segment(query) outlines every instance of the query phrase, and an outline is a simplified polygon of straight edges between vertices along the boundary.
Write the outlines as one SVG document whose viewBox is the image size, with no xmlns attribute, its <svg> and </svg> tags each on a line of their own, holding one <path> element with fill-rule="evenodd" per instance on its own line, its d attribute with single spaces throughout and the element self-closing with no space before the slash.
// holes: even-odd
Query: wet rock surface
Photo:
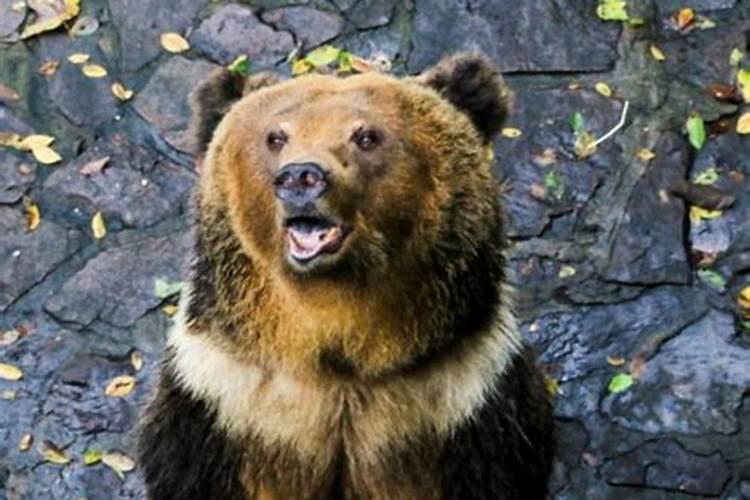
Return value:
<svg viewBox="0 0 750 500">
<path fill-rule="evenodd" d="M 156 376 L 173 297 L 158 296 L 155 281 L 178 283 L 191 243 L 187 217 L 189 194 L 196 180 L 185 132 L 189 117 L 187 94 L 213 68 L 246 53 L 254 70 L 273 67 L 287 74 L 286 56 L 300 44 L 304 51 L 329 42 L 366 57 L 386 55 L 397 73 L 418 71 L 454 49 L 484 49 L 509 75 L 516 101 L 508 126 L 519 131 L 495 139 L 496 174 L 505 182 L 512 282 L 518 290 L 520 328 L 559 387 L 556 399 L 560 444 L 552 486 L 555 499 L 625 499 L 750 498 L 750 334 L 742 323 L 736 295 L 750 283 L 750 140 L 733 132 L 737 116 L 746 106 L 712 98 L 708 85 L 733 85 L 737 70 L 728 61 L 733 48 L 746 49 L 750 4 L 733 0 L 646 1 L 632 6 L 645 20 L 641 29 L 596 18 L 596 0 L 513 2 L 502 0 L 382 2 L 347 0 L 304 2 L 247 2 L 92 0 L 83 6 L 101 25 L 91 36 L 72 37 L 61 31 L 0 47 L 0 83 L 20 93 L 20 100 L 0 100 L 0 132 L 51 134 L 64 161 L 54 166 L 37 164 L 29 153 L 0 148 L 0 361 L 22 369 L 20 381 L 0 379 L 0 499 L 144 498 L 138 471 L 119 476 L 105 464 L 84 465 L 84 455 L 92 450 L 134 455 L 132 430 Z M 717 217 L 692 221 L 680 185 L 716 173 L 713 185 L 736 200 Z M 631 105 L 623 127 L 585 158 L 577 156 L 570 115 L 581 113 L 585 130 L 598 139 L 618 124 L 626 99 Z M 701 112 L 712 130 L 700 151 L 688 143 L 682 127 L 691 111 Z M 678 31 L 671 18 L 685 6 L 716 22 L 715 28 Z M 106 78 L 89 79 L 66 57 L 83 51 L 108 70 Z M 192 46 L 180 56 L 164 52 L 158 43 L 161 32 L 181 32 Z M 0 7 L 0 43 L 24 22 L 10 4 Z M 135 388 L 125 397 L 107 397 L 105 387 L 117 376 L 134 376 Z M 614 375 L 631 374 L 634 385 L 617 394 L 607 388 Z M 110 86 L 119 80 L 136 95 L 125 103 L 114 100 Z M 108 232 L 103 239 L 94 238 L 90 219 L 100 211 Z M 52 443 L 71 461 L 55 465 L 42 453 Z M 40 208 L 41 223 L 29 230 L 26 208 L 31 202 Z M 60 62 L 54 75 L 39 75 L 38 67 L 48 59 Z M 649 55 L 652 43 L 668 58 L 662 64 Z M 594 89 L 600 81 L 609 84 L 613 95 L 605 97 Z"/>
</svg>

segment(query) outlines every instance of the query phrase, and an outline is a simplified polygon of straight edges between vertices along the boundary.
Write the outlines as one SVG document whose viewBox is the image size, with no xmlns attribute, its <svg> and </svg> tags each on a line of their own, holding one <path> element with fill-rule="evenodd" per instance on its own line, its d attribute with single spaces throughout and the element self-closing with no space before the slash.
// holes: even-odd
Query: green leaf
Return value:
<svg viewBox="0 0 750 500">
<path fill-rule="evenodd" d="M 250 61 L 246 55 L 242 55 L 238 57 L 228 66 L 228 70 L 233 73 L 238 75 L 245 76 L 249 75 L 251 66 Z"/>
<path fill-rule="evenodd" d="M 699 279 L 710 286 L 720 291 L 725 291 L 727 282 L 725 278 L 720 274 L 714 270 L 706 269 L 701 269 L 697 271 Z"/>
<path fill-rule="evenodd" d="M 154 284 L 154 292 L 155 296 L 161 299 L 164 299 L 171 296 L 181 292 L 184 286 L 184 282 L 174 282 L 170 283 L 163 279 L 157 278 Z"/>
<path fill-rule="evenodd" d="M 703 119 L 698 113 L 692 113 L 688 119 L 686 125 L 690 143 L 697 149 L 701 149 L 705 143 L 706 137 L 706 132 Z"/>
<path fill-rule="evenodd" d="M 634 381 L 632 376 L 626 373 L 617 373 L 611 380 L 609 384 L 608 389 L 610 393 L 615 394 L 623 392 L 629 389 L 633 385 Z"/>
<path fill-rule="evenodd" d="M 352 65 L 352 61 L 353 55 L 347 51 L 341 50 L 338 55 L 337 59 L 338 65 L 338 72 L 350 72 L 353 70 Z"/>
<path fill-rule="evenodd" d="M 718 181 L 719 177 L 719 173 L 715 167 L 711 167 L 695 176 L 693 183 L 701 185 L 713 185 Z"/>
<path fill-rule="evenodd" d="M 83 457 L 83 461 L 85 465 L 94 465 L 100 462 L 103 454 L 101 450 L 94 449 L 90 449 L 85 452 Z"/>
<path fill-rule="evenodd" d="M 574 133 L 578 133 L 584 130 L 585 125 L 585 121 L 583 115 L 579 112 L 575 112 L 570 116 L 569 121 L 571 127 Z"/>
<path fill-rule="evenodd" d="M 627 21 L 629 18 L 626 8 L 628 3 L 624 0 L 602 0 L 597 7 L 597 16 L 601 19 L 607 21 Z"/>
<path fill-rule="evenodd" d="M 307 55 L 304 59 L 315 67 L 325 66 L 334 62 L 337 60 L 341 51 L 338 49 L 330 45 L 325 45 L 314 50 Z"/>
<path fill-rule="evenodd" d="M 746 332 L 750 332 L 750 320 L 744 320 L 746 321 L 741 321 L 740 324 L 741 328 Z"/>
<path fill-rule="evenodd" d="M 549 192 L 558 200 L 562 198 L 565 190 L 565 188 L 562 182 L 559 177 L 559 175 L 556 170 L 551 170 L 544 176 L 544 185 L 548 192 Z"/>
<path fill-rule="evenodd" d="M 737 79 L 742 96 L 745 103 L 750 103 L 750 70 L 744 69 L 740 69 L 737 74 Z"/>
</svg>

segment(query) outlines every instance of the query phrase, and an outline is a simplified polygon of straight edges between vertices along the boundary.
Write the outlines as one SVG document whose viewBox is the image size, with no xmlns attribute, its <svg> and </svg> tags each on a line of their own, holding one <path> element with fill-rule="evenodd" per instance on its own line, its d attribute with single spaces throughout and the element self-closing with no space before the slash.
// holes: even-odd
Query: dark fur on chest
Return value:
<svg viewBox="0 0 750 500">
<path fill-rule="evenodd" d="M 486 499 L 543 499 L 546 495 L 553 448 L 553 421 L 542 375 L 534 365 L 534 356 L 527 348 L 522 354 L 516 355 L 507 372 L 501 376 L 492 395 L 476 415 L 458 428 L 448 440 L 439 440 L 434 436 L 416 436 L 410 441 L 395 445 L 385 461 L 387 470 L 370 471 L 358 469 L 349 459 L 344 449 L 328 471 L 314 471 L 290 449 L 263 447 L 258 440 L 235 441 L 216 427 L 215 416 L 203 402 L 194 399 L 178 386 L 169 368 L 165 369 L 157 398 L 151 406 L 140 439 L 140 463 L 143 468 L 150 499 L 169 500 L 173 499 L 238 500 L 258 498 L 257 493 L 248 492 L 248 483 L 242 481 L 243 475 L 254 478 L 256 491 L 259 484 L 269 486 L 277 498 L 302 499 L 363 499 L 380 497 L 377 484 L 372 484 L 372 478 L 386 477 L 391 491 L 403 484 L 409 493 L 405 498 Z M 424 494 L 414 492 L 414 484 L 424 487 Z"/>
</svg>

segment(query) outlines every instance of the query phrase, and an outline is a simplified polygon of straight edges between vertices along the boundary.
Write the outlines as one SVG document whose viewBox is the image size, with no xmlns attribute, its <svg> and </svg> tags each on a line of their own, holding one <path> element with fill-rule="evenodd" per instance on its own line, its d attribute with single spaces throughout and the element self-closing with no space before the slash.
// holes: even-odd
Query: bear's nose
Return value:
<svg viewBox="0 0 750 500">
<path fill-rule="evenodd" d="M 314 201 L 323 194 L 327 186 L 326 175 L 325 171 L 317 164 L 313 163 L 294 163 L 286 165 L 280 169 L 273 181 L 276 196 L 283 201 L 298 207 L 302 207 Z"/>
</svg>

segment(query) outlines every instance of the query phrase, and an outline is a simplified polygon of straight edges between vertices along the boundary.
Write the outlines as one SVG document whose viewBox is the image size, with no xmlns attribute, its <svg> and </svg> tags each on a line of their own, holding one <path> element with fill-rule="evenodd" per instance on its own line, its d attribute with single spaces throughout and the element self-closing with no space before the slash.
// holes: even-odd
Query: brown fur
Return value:
<svg viewBox="0 0 750 500">
<path fill-rule="evenodd" d="M 248 498 L 330 498 L 334 493 L 342 498 L 443 498 L 448 440 L 492 400 L 504 373 L 517 365 L 521 349 L 511 314 L 512 301 L 506 289 L 499 194 L 486 152 L 487 140 L 498 131 L 507 112 L 507 92 L 497 71 L 481 56 L 465 55 L 444 61 L 420 77 L 401 80 L 373 72 L 343 79 L 315 74 L 283 82 L 266 75 L 245 80 L 220 72 L 197 90 L 194 101 L 197 143 L 209 144 L 196 197 L 196 260 L 170 345 L 161 400 L 153 405 L 146 435 L 158 436 L 163 424 L 153 415 L 174 411 L 165 405 L 170 395 L 173 407 L 206 414 L 197 421 L 220 432 L 235 451 L 228 474 L 240 481 Z M 272 179 L 283 165 L 313 161 L 328 170 L 329 187 L 317 204 L 325 214 L 354 228 L 340 251 L 304 273 L 288 261 L 282 208 L 274 195 Z M 175 479 L 158 469 L 171 453 L 184 454 L 185 444 L 168 439 L 159 444 L 141 440 L 150 491 L 166 491 Z M 377 148 L 363 153 L 350 139 L 359 127 L 375 127 L 380 139 Z M 283 130 L 290 138 L 281 151 L 271 151 L 265 141 L 269 131 Z M 212 495 L 213 489 L 198 484 L 178 486 L 182 494 Z M 540 417 L 529 421 L 549 423 L 547 403 L 535 403 Z M 506 429 L 514 434 L 526 417 L 512 415 Z M 513 387 L 536 387 L 523 381 Z"/>
</svg>

